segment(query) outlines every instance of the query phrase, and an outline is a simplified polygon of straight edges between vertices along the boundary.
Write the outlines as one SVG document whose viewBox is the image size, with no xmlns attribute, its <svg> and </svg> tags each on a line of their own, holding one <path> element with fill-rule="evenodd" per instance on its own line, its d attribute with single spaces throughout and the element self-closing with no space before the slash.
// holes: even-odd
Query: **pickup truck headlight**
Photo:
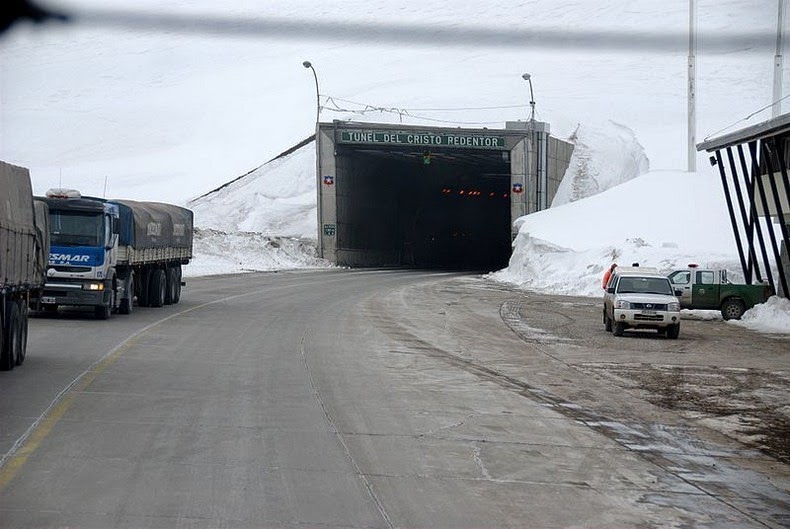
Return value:
<svg viewBox="0 0 790 529">
<path fill-rule="evenodd" d="M 680 303 L 678 302 L 672 302 L 667 305 L 668 312 L 679 312 L 680 310 Z"/>
<path fill-rule="evenodd" d="M 615 308 L 622 309 L 630 309 L 630 304 L 628 301 L 622 300 L 618 300 L 615 304 Z"/>
<path fill-rule="evenodd" d="M 83 290 L 98 291 L 103 291 L 104 289 L 104 284 L 99 282 L 88 282 L 83 284 L 83 287 L 82 285 Z"/>
</svg>

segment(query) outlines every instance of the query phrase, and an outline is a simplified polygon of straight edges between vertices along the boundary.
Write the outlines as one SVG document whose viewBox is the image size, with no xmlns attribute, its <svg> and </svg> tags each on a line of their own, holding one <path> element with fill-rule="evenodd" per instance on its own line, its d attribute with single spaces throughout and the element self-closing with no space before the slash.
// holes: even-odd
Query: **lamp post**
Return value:
<svg viewBox="0 0 790 529">
<path fill-rule="evenodd" d="M 316 95 L 316 125 L 319 121 L 320 109 L 320 98 L 318 81 L 316 72 L 312 65 L 310 61 L 304 61 L 303 64 L 304 67 L 311 70 L 314 76 L 315 81 Z"/>
<path fill-rule="evenodd" d="M 521 76 L 524 80 L 528 81 L 529 85 L 530 93 L 530 99 L 529 103 L 531 108 L 530 117 L 530 121 L 534 123 L 535 115 L 534 117 L 535 111 L 535 104 L 534 97 L 533 88 L 531 80 L 531 76 L 529 73 L 525 73 Z"/>
</svg>

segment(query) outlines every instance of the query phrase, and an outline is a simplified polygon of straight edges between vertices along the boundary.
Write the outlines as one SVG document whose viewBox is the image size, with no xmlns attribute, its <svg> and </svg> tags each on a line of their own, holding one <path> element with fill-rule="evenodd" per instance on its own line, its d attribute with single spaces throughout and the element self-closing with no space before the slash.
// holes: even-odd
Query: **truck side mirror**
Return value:
<svg viewBox="0 0 790 529">
<path fill-rule="evenodd" d="M 615 291 L 614 287 L 610 287 L 606 289 L 607 294 L 608 293 L 613 294 Z"/>
<path fill-rule="evenodd" d="M 674 292 L 675 296 L 682 296 L 683 292 L 683 291 L 679 289 L 675 289 Z"/>
</svg>

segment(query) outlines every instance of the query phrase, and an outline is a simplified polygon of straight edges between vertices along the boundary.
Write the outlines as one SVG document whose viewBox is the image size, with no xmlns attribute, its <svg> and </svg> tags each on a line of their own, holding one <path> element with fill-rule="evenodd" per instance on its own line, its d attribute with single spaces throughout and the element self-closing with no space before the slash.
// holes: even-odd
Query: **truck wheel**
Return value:
<svg viewBox="0 0 790 529">
<path fill-rule="evenodd" d="M 181 294 L 182 269 L 180 263 L 174 267 L 175 285 L 174 295 L 173 302 L 175 304 L 179 303 Z"/>
<path fill-rule="evenodd" d="M 5 349 L 4 345 L 5 341 L 5 332 L 3 324 L 2 326 L 3 321 L 0 321 L 0 371 L 4 371 L 10 369 L 6 367 L 7 361 L 5 354 Z"/>
<path fill-rule="evenodd" d="M 150 306 L 155 307 L 160 307 L 164 305 L 166 293 L 166 282 L 165 271 L 162 269 L 156 269 L 151 272 L 149 290 L 149 298 Z"/>
<path fill-rule="evenodd" d="M 13 369 L 16 363 L 19 353 L 19 342 L 21 331 L 19 323 L 19 307 L 17 303 L 12 301 L 7 301 L 5 307 L 5 327 L 6 331 L 5 335 L 0 352 L 0 370 L 8 371 Z"/>
<path fill-rule="evenodd" d="M 625 324 L 621 322 L 614 322 L 613 331 L 614 336 L 619 336 L 617 337 L 623 336 L 625 328 Z"/>
<path fill-rule="evenodd" d="M 676 324 L 666 328 L 666 334 L 667 338 L 672 339 L 677 339 L 679 335 L 680 328 L 680 324 Z"/>
<path fill-rule="evenodd" d="M 138 306 L 142 307 L 146 307 L 150 306 L 149 288 L 151 280 L 152 272 L 150 269 L 142 269 L 139 274 L 138 281 L 136 285 Z"/>
<path fill-rule="evenodd" d="M 95 306 L 95 319 L 106 320 L 110 318 L 115 304 L 115 297 L 116 293 L 114 288 L 111 288 L 109 294 L 109 299 L 107 305 L 99 305 Z"/>
<path fill-rule="evenodd" d="M 108 294 L 109 298 L 106 306 L 104 305 L 97 305 L 94 307 L 95 311 L 95 319 L 106 320 L 110 318 L 116 306 L 117 287 L 117 283 L 114 277 L 111 282 L 111 287 Z"/>
<path fill-rule="evenodd" d="M 22 365 L 26 357 L 26 353 L 28 334 L 28 327 L 29 323 L 28 318 L 28 307 L 26 302 L 22 301 L 20 303 L 20 346 L 16 361 L 16 365 L 18 366 Z"/>
<path fill-rule="evenodd" d="M 721 308 L 721 313 L 724 320 L 736 319 L 736 320 L 741 318 L 745 311 L 745 306 L 743 301 L 737 298 L 729 298 L 722 303 Z"/>
<path fill-rule="evenodd" d="M 134 272 L 129 272 L 129 276 L 126 291 L 128 297 L 120 300 L 119 305 L 119 313 L 122 314 L 127 315 L 131 313 L 133 309 L 133 303 L 135 292 Z"/>
<path fill-rule="evenodd" d="M 166 280 L 165 297 L 164 304 L 169 305 L 174 303 L 175 296 L 176 282 L 176 275 L 174 267 L 167 267 L 165 275 Z"/>
<path fill-rule="evenodd" d="M 613 328 L 612 321 L 604 311 L 604 316 L 603 314 L 605 329 L 608 332 L 612 332 Z"/>
</svg>

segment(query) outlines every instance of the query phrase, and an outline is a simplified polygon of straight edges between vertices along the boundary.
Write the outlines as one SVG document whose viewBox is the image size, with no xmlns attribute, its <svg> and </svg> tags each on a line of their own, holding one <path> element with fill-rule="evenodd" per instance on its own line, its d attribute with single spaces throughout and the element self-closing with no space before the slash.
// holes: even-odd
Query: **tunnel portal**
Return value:
<svg viewBox="0 0 790 529">
<path fill-rule="evenodd" d="M 539 203 L 538 184 L 530 185 L 528 167 L 534 165 L 537 176 L 538 142 L 523 129 L 510 130 L 421 128 L 336 122 L 318 125 L 317 163 L 319 226 L 319 255 L 339 265 L 358 267 L 396 266 L 418 268 L 489 271 L 504 268 L 510 258 L 513 235 L 512 221 L 529 211 L 529 189 L 535 190 L 534 204 Z"/>
<path fill-rule="evenodd" d="M 350 251 L 375 252 L 381 265 L 395 265 L 420 268 L 497 269 L 506 266 L 510 255 L 510 165 L 501 152 L 446 151 L 435 149 L 393 148 L 385 149 L 340 147 L 337 155 L 346 175 L 337 182 L 337 205 L 338 211 L 337 234 L 338 246 Z"/>
</svg>

